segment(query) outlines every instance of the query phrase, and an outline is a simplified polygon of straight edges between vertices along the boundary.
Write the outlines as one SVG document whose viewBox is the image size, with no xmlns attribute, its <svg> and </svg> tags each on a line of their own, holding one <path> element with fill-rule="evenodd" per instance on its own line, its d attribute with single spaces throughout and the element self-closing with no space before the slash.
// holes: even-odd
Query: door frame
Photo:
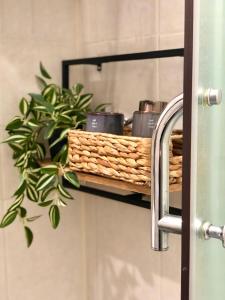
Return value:
<svg viewBox="0 0 225 300">
<path fill-rule="evenodd" d="M 193 68 L 193 40 L 194 0 L 185 0 L 185 27 L 184 50 L 184 74 L 183 81 L 184 98 L 183 119 L 183 134 L 184 138 L 183 149 L 183 172 L 182 195 L 182 243 L 181 247 L 182 251 L 181 258 L 181 300 L 189 300 L 189 290 L 190 262 L 190 213 L 191 191 L 191 139 L 192 117 L 192 90 Z"/>
</svg>

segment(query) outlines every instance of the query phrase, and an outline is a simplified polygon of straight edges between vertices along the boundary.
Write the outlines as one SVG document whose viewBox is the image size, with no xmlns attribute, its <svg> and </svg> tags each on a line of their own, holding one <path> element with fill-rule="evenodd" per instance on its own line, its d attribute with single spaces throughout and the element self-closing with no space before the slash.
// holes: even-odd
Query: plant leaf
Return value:
<svg viewBox="0 0 225 300">
<path fill-rule="evenodd" d="M 36 103 L 42 107 L 45 107 L 48 112 L 51 113 L 54 111 L 54 106 L 50 103 L 46 101 L 45 100 L 43 96 L 39 94 L 31 93 L 29 93 L 29 94 L 35 102 Z M 35 110 L 35 107 L 34 108 Z"/>
<path fill-rule="evenodd" d="M 58 153 L 54 156 L 53 161 L 56 162 L 60 160 L 61 161 L 62 154 L 63 155 L 66 151 L 66 155 L 67 157 L 68 145 L 67 144 L 63 146 Z"/>
<path fill-rule="evenodd" d="M 66 124 L 71 124 L 72 122 L 72 118 L 69 116 L 61 114 L 61 115 L 58 116 L 58 121 L 59 121 Z"/>
<path fill-rule="evenodd" d="M 37 155 L 40 160 L 44 160 L 46 153 L 45 148 L 43 144 L 38 143 L 36 147 L 37 147 Z"/>
<path fill-rule="evenodd" d="M 52 187 L 47 188 L 42 191 L 41 197 L 41 201 L 44 202 L 52 191 L 55 190 L 55 187 L 54 187 L 50 186 Z"/>
<path fill-rule="evenodd" d="M 82 84 L 78 83 L 74 86 L 74 89 L 77 95 L 78 94 L 79 95 L 83 89 L 84 87 Z"/>
<path fill-rule="evenodd" d="M 45 100 L 49 102 L 53 105 L 55 105 L 55 104 L 57 100 L 57 93 L 54 85 L 48 85 L 43 92 L 43 93 Z"/>
<path fill-rule="evenodd" d="M 43 90 L 47 85 L 46 81 L 41 77 L 37 75 L 36 76 L 35 75 L 36 81 L 40 90 Z"/>
<path fill-rule="evenodd" d="M 47 200 L 49 201 L 42 202 L 38 204 L 38 205 L 42 207 L 46 207 L 50 205 L 51 203 L 52 205 L 53 200 Z"/>
<path fill-rule="evenodd" d="M 60 184 L 59 185 L 58 183 L 57 188 L 60 194 L 64 197 L 68 199 L 73 199 L 73 198 L 69 192 Z"/>
<path fill-rule="evenodd" d="M 26 116 L 29 110 L 29 106 L 28 101 L 24 98 L 22 98 L 19 104 L 19 108 L 22 115 Z"/>
<path fill-rule="evenodd" d="M 100 112 L 105 110 L 105 106 L 106 107 L 111 105 L 111 103 L 101 103 L 103 104 L 99 104 L 97 107 L 96 105 L 95 112 Z"/>
<path fill-rule="evenodd" d="M 76 174 L 70 171 L 65 173 L 64 174 L 64 178 L 71 183 L 74 187 L 79 188 L 80 186 L 80 184 L 78 178 Z"/>
<path fill-rule="evenodd" d="M 32 128 L 36 128 L 40 126 L 38 122 L 34 119 L 32 119 L 34 118 L 30 119 L 27 123 L 28 126 Z"/>
<path fill-rule="evenodd" d="M 27 214 L 27 210 L 23 207 L 18 207 L 17 209 L 18 213 L 21 218 L 25 218 Z"/>
<path fill-rule="evenodd" d="M 55 106 L 55 110 L 57 110 L 57 111 L 62 109 L 66 109 L 64 108 L 68 107 L 68 104 L 61 103 Z"/>
<path fill-rule="evenodd" d="M 44 174 L 42 177 L 41 175 L 41 177 L 37 183 L 36 187 L 37 191 L 39 191 L 43 189 L 47 186 L 55 179 L 55 175 Z"/>
<path fill-rule="evenodd" d="M 36 189 L 36 188 L 31 185 L 30 185 L 28 186 L 27 186 L 26 190 L 28 199 L 34 202 L 38 202 L 39 198 L 39 194 Z"/>
<path fill-rule="evenodd" d="M 60 157 L 60 162 L 62 165 L 66 165 L 68 162 L 68 145 L 65 145 L 66 147 L 64 151 L 62 153 Z"/>
<path fill-rule="evenodd" d="M 10 148 L 15 152 L 20 153 L 23 149 L 23 148 L 20 144 L 14 143 L 9 143 Z"/>
<path fill-rule="evenodd" d="M 33 109 L 38 112 L 41 113 L 39 112 L 45 113 L 49 112 L 48 111 L 46 107 L 44 106 L 38 105 L 33 108 Z"/>
<path fill-rule="evenodd" d="M 79 101 L 76 106 L 81 110 L 82 110 L 88 107 L 90 104 L 92 100 L 93 94 L 85 94 L 81 96 L 80 97 Z"/>
<path fill-rule="evenodd" d="M 47 79 L 52 79 L 45 67 L 43 65 L 41 61 L 40 63 L 40 71 L 42 76 Z"/>
<path fill-rule="evenodd" d="M 4 216 L 1 222 L 0 227 L 3 228 L 9 225 L 16 219 L 18 212 L 15 210 L 11 211 L 8 211 Z"/>
<path fill-rule="evenodd" d="M 22 126 L 19 128 L 14 130 L 14 133 L 24 135 L 27 137 L 31 135 L 33 132 L 31 128 L 27 126 Z"/>
<path fill-rule="evenodd" d="M 40 215 L 36 216 L 35 216 L 28 218 L 25 219 L 29 222 L 32 222 L 40 218 L 42 216 Z"/>
<path fill-rule="evenodd" d="M 59 204 L 58 202 L 58 204 L 63 207 L 66 207 L 67 205 L 67 204 L 64 200 L 60 199 L 58 199 Z"/>
<path fill-rule="evenodd" d="M 24 226 L 26 240 L 27 242 L 27 247 L 29 248 L 31 245 L 33 241 L 33 234 L 30 228 L 26 226 Z"/>
<path fill-rule="evenodd" d="M 53 134 L 55 129 L 56 129 L 57 123 L 54 121 L 50 121 L 48 125 L 45 129 L 46 129 L 44 136 L 44 139 L 48 139 L 51 138 L 52 134 Z"/>
<path fill-rule="evenodd" d="M 26 153 L 24 153 L 20 156 L 19 156 L 15 164 L 15 166 L 19 167 L 23 165 L 26 159 Z"/>
<path fill-rule="evenodd" d="M 22 126 L 23 122 L 20 118 L 21 117 L 14 117 L 16 118 L 12 118 L 14 119 L 10 121 L 11 122 L 7 124 L 6 129 L 7 131 L 11 131 L 19 128 Z"/>
<path fill-rule="evenodd" d="M 61 141 L 66 137 L 68 132 L 69 132 L 70 128 L 67 128 L 63 130 L 60 135 L 59 138 L 54 141 L 50 146 L 50 148 L 57 144 L 57 143 Z"/>
<path fill-rule="evenodd" d="M 21 196 L 24 192 L 26 188 L 26 182 L 27 181 L 23 180 L 20 185 L 16 191 L 13 196 L 15 196 L 17 198 Z"/>
<path fill-rule="evenodd" d="M 57 205 L 52 205 L 50 208 L 49 213 L 49 217 L 53 228 L 56 229 L 58 227 L 60 220 L 60 213 L 59 209 Z"/>
<path fill-rule="evenodd" d="M 16 200 L 9 208 L 8 211 L 12 211 L 17 209 L 22 203 L 24 199 L 24 197 L 22 196 L 17 199 Z"/>
<path fill-rule="evenodd" d="M 13 135 L 7 138 L 7 139 L 2 142 L 5 143 L 12 143 L 10 142 L 16 143 L 20 143 L 26 140 L 27 138 L 26 136 L 22 135 Z"/>
<path fill-rule="evenodd" d="M 40 170 L 41 174 L 49 174 L 49 175 L 53 174 L 57 175 L 58 173 L 58 166 L 54 164 L 51 164 L 47 165 L 41 168 Z"/>
<path fill-rule="evenodd" d="M 77 110 L 73 109 L 67 109 L 69 110 L 65 110 L 61 112 L 61 115 L 68 115 L 75 112 Z"/>
</svg>

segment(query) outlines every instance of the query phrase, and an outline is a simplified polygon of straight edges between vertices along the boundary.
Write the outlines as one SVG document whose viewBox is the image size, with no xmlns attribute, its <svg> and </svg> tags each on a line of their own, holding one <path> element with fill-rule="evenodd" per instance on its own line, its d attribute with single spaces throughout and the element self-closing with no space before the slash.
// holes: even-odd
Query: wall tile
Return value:
<svg viewBox="0 0 225 300">
<path fill-rule="evenodd" d="M 0 74 L 0 78 L 2 85 L 1 96 L 4 100 L 2 103 L 2 108 L 0 111 L 0 124 L 4 125 L 13 117 L 18 113 L 18 104 L 20 99 L 31 92 L 39 92 L 35 78 L 35 74 L 39 74 L 39 63 L 41 60 L 52 75 L 53 73 L 53 81 L 61 85 L 61 61 L 65 59 L 73 58 L 75 54 L 74 48 L 63 45 L 57 46 L 54 41 L 46 44 L 40 42 L 28 41 L 25 45 L 16 39 L 4 39 L 0 47 L 0 68 L 8 71 Z M 20 55 L 17 55 L 19 51 Z"/>
<path fill-rule="evenodd" d="M 183 58 L 169 58 L 167 59 L 161 59 L 159 63 L 159 99 L 162 101 L 169 101 L 169 100 L 183 92 Z"/>
<path fill-rule="evenodd" d="M 135 300 L 146 299 L 146 295 L 155 300 L 179 300 L 180 241 L 178 237 L 171 237 L 170 252 L 160 254 L 150 250 L 149 222 L 149 211 L 139 208 L 111 201 L 90 195 L 74 192 L 77 200 L 71 203 L 70 208 L 64 210 L 60 228 L 54 232 L 49 226 L 47 218 L 38 220 L 32 227 L 35 233 L 35 241 L 31 249 L 27 250 L 24 243 L 24 234 L 18 223 L 4 230 L 6 253 L 0 248 L 0 271 L 5 268 L 8 275 L 0 279 L 0 291 L 6 294 L 4 300 L 48 299 L 111 300 Z M 67 0 L 57 0 L 41 1 L 22 0 L 19 6 L 12 0 L 0 0 L 0 68 L 7 71 L 0 73 L 0 96 L 3 100 L 0 113 L 0 125 L 2 134 L 5 123 L 17 112 L 18 99 L 28 92 L 37 90 L 33 75 L 38 72 L 38 64 L 41 59 L 59 84 L 61 80 L 60 61 L 64 59 L 77 57 L 77 53 L 82 57 L 141 51 L 179 47 L 183 45 L 183 1 L 147 0 L 117 0 L 113 1 L 103 0 L 96 1 L 90 0 L 79 1 Z M 182 89 L 182 62 L 178 59 L 172 60 L 148 61 L 105 65 L 101 73 L 97 72 L 95 67 L 80 68 L 78 72 L 73 68 L 72 80 L 85 82 L 86 88 L 95 93 L 95 102 L 113 102 L 114 109 L 122 111 L 129 115 L 137 108 L 139 99 L 146 98 L 168 100 Z M 6 144 L 0 151 L 0 196 L 7 200 L 19 181 Z M 9 299 L 5 288 L 7 279 L 9 287 Z M 17 15 L 22 15 L 24 19 L 19 18 L 20 32 L 18 28 Z M 8 201 L 4 201 L 4 212 L 8 206 Z M 32 213 L 39 214 L 36 208 Z M 2 258 L 4 252 L 7 256 Z"/>
<path fill-rule="evenodd" d="M 36 49 L 37 47 L 37 62 L 42 61 L 52 76 L 54 82 L 60 85 L 62 84 L 62 66 L 61 64 L 62 60 L 71 59 L 75 58 L 76 54 L 75 48 L 70 44 L 68 43 L 58 45 L 53 41 L 48 41 L 50 42 L 44 44 L 42 43 L 38 43 Z"/>
<path fill-rule="evenodd" d="M 178 208 L 182 208 L 182 196 L 181 192 L 174 192 L 176 193 L 171 193 L 170 196 L 170 206 Z"/>
<path fill-rule="evenodd" d="M 85 47 L 83 56 L 87 57 L 98 56 L 111 55 L 128 53 L 133 52 L 131 53 L 139 52 L 152 51 L 157 49 L 157 38 L 155 37 L 144 37 L 142 38 L 139 37 L 135 38 L 123 39 L 119 40 L 103 41 L 86 44 Z"/>
<path fill-rule="evenodd" d="M 0 124 L 5 126 L 8 121 L 18 113 L 18 106 L 19 100 L 29 92 L 34 91 L 32 92 L 38 91 L 34 76 L 38 70 L 38 63 L 35 46 L 35 42 L 29 41 L 25 44 L 21 43 L 19 39 L 3 39 L 0 48 L 0 68 L 5 70 L 5 72 L 1 72 L 0 76 L 1 84 L 1 95 L 4 100 L 1 105 L 0 116 Z"/>
<path fill-rule="evenodd" d="M 113 110 L 125 113 L 126 116 L 131 116 L 138 108 L 139 100 L 148 99 L 157 99 L 156 78 L 156 63 L 153 61 L 147 60 L 149 61 L 125 62 L 103 65 L 103 69 L 101 73 L 97 73 L 96 68 L 84 67 L 84 84 L 87 90 L 94 93 L 94 103 L 112 103 Z"/>
<path fill-rule="evenodd" d="M 160 35 L 159 38 L 159 45 L 160 49 L 164 49 L 179 48 L 183 48 L 184 46 L 184 33 L 179 33 L 181 34 L 176 34 Z"/>
<path fill-rule="evenodd" d="M 32 0 L 20 0 L 19 5 L 13 0 L 1 0 L 2 4 L 2 33 L 4 37 L 6 36 L 12 38 L 24 38 L 26 39 L 32 35 Z"/>
<path fill-rule="evenodd" d="M 88 0 L 82 1 L 82 16 L 83 14 L 82 32 L 85 42 L 89 43 L 105 41 L 116 40 L 138 37 L 142 37 L 148 35 L 150 36 L 156 33 L 156 8 L 154 0 L 135 0 L 131 1 L 127 0 L 119 1 L 121 0 L 112 1 L 102 0 L 98 1 Z"/>
<path fill-rule="evenodd" d="M 0 0 L 0 40 L 2 38 L 3 32 L 3 1 L 5 0 Z"/>
<path fill-rule="evenodd" d="M 184 1 L 178 0 L 169 0 L 171 1 L 163 0 L 159 0 L 160 2 L 159 10 L 160 22 L 160 33 L 162 34 L 183 33 L 184 31 Z"/>
<path fill-rule="evenodd" d="M 149 211 L 147 210 L 99 198 L 95 200 L 97 208 L 97 217 L 96 221 L 97 225 L 97 253 L 96 257 L 97 273 L 93 279 L 97 280 L 97 295 L 99 300 L 107 299 L 108 300 L 114 300 L 119 299 L 124 300 L 128 299 L 137 300 L 145 298 L 147 294 L 154 299 L 159 299 L 160 291 L 159 292 L 160 276 L 160 254 L 150 250 L 149 219 Z"/>
<path fill-rule="evenodd" d="M 169 250 L 161 253 L 161 299 L 159 300 L 169 300 L 180 299 L 181 279 L 181 237 L 176 235 L 170 235 L 169 244 Z"/>
<path fill-rule="evenodd" d="M 3 167 L 4 157 L 3 144 L 1 144 L 0 147 L 0 167 L 1 165 L 0 172 L 0 204 L 2 200 L 3 202 L 4 196 L 3 196 L 4 194 L 3 189 L 4 191 L 3 179 L 4 175 L 2 165 Z M 4 129 L 0 124 L 0 140 L 2 143 L 3 139 L 3 135 Z"/>
<path fill-rule="evenodd" d="M 55 231 L 50 227 L 47 209 L 45 216 L 30 225 L 34 233 L 34 241 L 32 246 L 27 250 L 22 226 L 18 222 L 5 229 L 6 238 L 7 268 L 7 275 L 9 287 L 9 300 L 50 299 L 60 300 L 65 299 L 71 300 L 78 299 L 83 299 L 83 268 L 82 217 L 82 200 L 78 200 L 82 196 L 75 194 L 77 200 L 70 201 L 69 207 L 65 209 L 61 209 L 62 214 L 61 223 L 58 229 Z M 43 214 L 43 209 L 33 208 L 33 204 L 26 203 L 34 215 Z"/>
<path fill-rule="evenodd" d="M 19 175 L 17 169 L 13 166 L 14 163 L 12 159 L 12 152 L 8 145 L 4 144 L 0 143 L 0 156 L 1 154 L 0 163 L 0 193 L 1 201 L 8 201 L 11 197 L 15 191 L 18 186 L 19 182 Z M 0 126 L 0 138 L 1 142 L 6 138 L 6 134 L 4 126 Z"/>
<path fill-rule="evenodd" d="M 96 277 L 97 271 L 97 257 L 98 253 L 97 236 L 97 208 L 96 201 L 98 198 L 93 195 L 89 194 L 83 194 L 83 200 L 85 204 L 85 247 L 86 255 L 85 259 L 86 275 L 86 300 L 98 300 L 98 281 Z"/>
<path fill-rule="evenodd" d="M 5 239 L 5 234 L 4 229 L 1 229 L 0 232 L 0 281 L 1 299 L 4 300 L 9 300 L 8 295 L 8 288 L 7 275 L 7 263 L 6 258 Z M 0 216 L 4 215 L 3 214 L 4 209 L 3 208 L 3 202 L 1 197 L 0 202 Z"/>
<path fill-rule="evenodd" d="M 33 34 L 35 39 L 37 39 L 48 42 L 51 41 L 56 41 L 59 45 L 69 41 L 71 42 L 71 46 L 75 47 L 76 38 L 75 34 L 76 26 L 75 18 L 76 6 L 76 1 L 70 0 L 47 0 L 49 1 L 41 0 L 37 1 L 33 1 Z"/>
</svg>

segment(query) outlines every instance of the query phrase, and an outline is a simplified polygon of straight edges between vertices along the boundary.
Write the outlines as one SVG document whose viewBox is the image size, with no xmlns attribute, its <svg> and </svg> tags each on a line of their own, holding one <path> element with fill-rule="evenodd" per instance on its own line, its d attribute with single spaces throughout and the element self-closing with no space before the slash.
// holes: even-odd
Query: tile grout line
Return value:
<svg viewBox="0 0 225 300">
<path fill-rule="evenodd" d="M 157 50 L 159 50 L 160 42 L 160 0 L 156 0 L 156 32 L 157 30 L 156 39 L 156 46 Z M 159 98 L 160 94 L 159 89 L 160 89 L 159 78 L 159 59 L 157 59 L 156 62 L 156 93 L 157 101 L 162 100 L 160 99 Z"/>
<path fill-rule="evenodd" d="M 81 227 L 82 237 L 82 259 L 83 263 L 82 268 L 83 268 L 82 277 L 83 295 L 83 300 L 87 300 L 87 261 L 87 250 L 86 252 L 87 244 L 86 225 L 86 203 L 84 197 L 84 195 L 82 195 L 82 203 L 81 201 L 82 213 Z"/>
<path fill-rule="evenodd" d="M 95 200 L 97 200 L 95 204 L 94 203 L 95 209 L 95 233 L 96 245 L 95 243 L 96 248 L 95 251 L 96 259 L 95 263 L 96 262 L 95 268 L 96 274 L 96 279 L 95 296 L 96 296 L 95 300 L 100 300 L 99 296 L 99 292 L 100 288 L 99 289 L 98 270 L 98 264 L 99 260 L 98 251 L 98 218 L 99 204 L 98 199 Z"/>
<path fill-rule="evenodd" d="M 3 249 L 4 265 L 4 272 L 6 287 L 6 295 L 7 299 L 5 300 L 9 300 L 10 299 L 9 294 L 9 288 L 8 273 L 7 258 L 7 254 L 6 239 L 5 232 L 3 232 Z"/>
</svg>

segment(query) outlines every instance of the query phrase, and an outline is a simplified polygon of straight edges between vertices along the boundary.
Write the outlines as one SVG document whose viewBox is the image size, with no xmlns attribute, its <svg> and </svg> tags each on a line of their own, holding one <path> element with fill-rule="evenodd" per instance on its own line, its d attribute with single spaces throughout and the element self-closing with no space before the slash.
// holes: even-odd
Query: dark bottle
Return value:
<svg viewBox="0 0 225 300">
<path fill-rule="evenodd" d="M 133 136 L 142 137 L 149 137 L 151 138 L 157 122 L 159 118 L 161 112 L 165 107 L 166 103 L 164 102 L 156 102 L 148 100 L 144 100 L 139 102 L 139 111 L 135 111 L 133 115 L 133 119 L 132 134 Z"/>
</svg>

